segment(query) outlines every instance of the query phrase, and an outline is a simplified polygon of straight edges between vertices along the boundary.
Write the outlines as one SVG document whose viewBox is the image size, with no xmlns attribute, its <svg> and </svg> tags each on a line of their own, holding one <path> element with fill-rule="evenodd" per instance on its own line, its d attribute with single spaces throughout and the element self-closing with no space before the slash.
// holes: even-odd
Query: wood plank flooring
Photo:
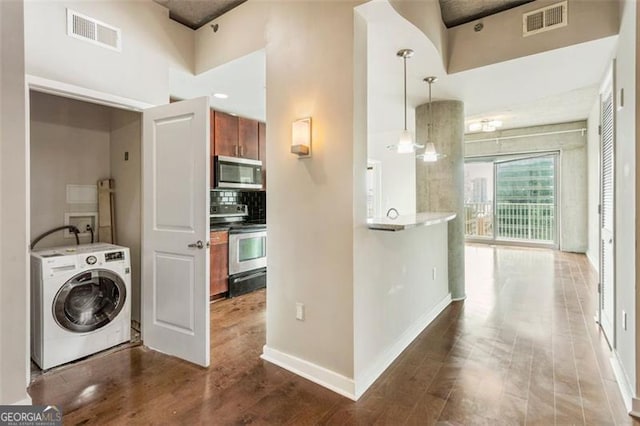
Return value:
<svg viewBox="0 0 640 426">
<path fill-rule="evenodd" d="M 265 339 L 265 292 L 261 291 L 211 305 L 211 368 L 203 369 L 140 346 L 79 362 L 71 367 L 48 373 L 35 380 L 29 390 L 35 404 L 61 404 L 66 424 L 178 424 L 403 425 L 474 425 L 631 424 L 635 421 L 627 415 L 610 365 L 607 343 L 594 322 L 597 279 L 585 256 L 544 250 L 471 245 L 466 248 L 467 300 L 449 306 L 411 345 L 356 404 L 351 401 L 259 359 Z"/>
</svg>

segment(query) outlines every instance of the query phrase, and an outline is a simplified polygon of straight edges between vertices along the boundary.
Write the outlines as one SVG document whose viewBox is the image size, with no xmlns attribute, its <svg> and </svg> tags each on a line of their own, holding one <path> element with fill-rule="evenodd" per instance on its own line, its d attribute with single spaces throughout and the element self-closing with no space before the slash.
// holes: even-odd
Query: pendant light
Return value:
<svg viewBox="0 0 640 426">
<path fill-rule="evenodd" d="M 423 80 L 428 83 L 429 89 L 428 115 L 427 132 L 427 136 L 425 149 L 423 153 L 417 156 L 417 157 L 422 159 L 425 162 L 435 162 L 439 159 L 445 157 L 445 155 L 439 154 L 437 152 L 434 144 L 431 139 L 431 134 L 433 126 L 432 113 L 432 85 L 438 78 L 434 76 L 429 76 Z"/>
<path fill-rule="evenodd" d="M 413 142 L 413 136 L 407 127 L 407 69 L 406 65 L 407 59 L 412 57 L 414 53 L 413 49 L 402 49 L 397 52 L 397 56 L 403 58 L 404 72 L 404 128 L 401 132 L 397 144 L 387 146 L 387 148 L 402 154 L 415 152 L 415 148 L 422 148 L 422 145 L 418 145 Z"/>
</svg>

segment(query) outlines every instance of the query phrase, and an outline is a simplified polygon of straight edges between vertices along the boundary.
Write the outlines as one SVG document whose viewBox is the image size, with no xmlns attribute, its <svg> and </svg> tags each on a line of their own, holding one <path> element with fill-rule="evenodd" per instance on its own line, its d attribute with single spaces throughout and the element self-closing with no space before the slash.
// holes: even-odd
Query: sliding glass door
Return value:
<svg viewBox="0 0 640 426">
<path fill-rule="evenodd" d="M 557 246 L 557 153 L 541 154 L 472 159 L 465 162 L 465 202 L 466 236 L 468 240 L 474 240 L 496 242 L 505 242 L 551 246 Z"/>
</svg>

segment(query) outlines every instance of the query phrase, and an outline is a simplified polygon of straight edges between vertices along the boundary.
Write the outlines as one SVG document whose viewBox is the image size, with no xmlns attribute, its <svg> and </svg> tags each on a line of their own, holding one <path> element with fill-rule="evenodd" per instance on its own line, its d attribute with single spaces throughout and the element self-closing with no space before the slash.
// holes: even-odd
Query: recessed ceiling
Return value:
<svg viewBox="0 0 640 426">
<path fill-rule="evenodd" d="M 479 1 L 463 0 L 439 0 L 442 14 L 442 19 L 446 27 L 448 28 L 470 22 L 491 15 L 531 2 L 532 0 L 483 0 Z"/>
<path fill-rule="evenodd" d="M 152 0 L 155 2 L 164 6 L 170 10 L 170 18 L 178 22 L 195 30 L 214 19 L 245 2 L 247 0 Z"/>
</svg>

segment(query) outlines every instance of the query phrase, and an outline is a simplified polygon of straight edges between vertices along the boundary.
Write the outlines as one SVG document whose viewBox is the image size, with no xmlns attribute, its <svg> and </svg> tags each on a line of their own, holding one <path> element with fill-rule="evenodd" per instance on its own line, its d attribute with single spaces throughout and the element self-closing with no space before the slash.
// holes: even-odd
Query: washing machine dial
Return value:
<svg viewBox="0 0 640 426">
<path fill-rule="evenodd" d="M 97 260 L 98 259 L 94 256 L 89 256 L 86 258 L 86 262 L 88 265 L 92 265 L 96 264 Z"/>
</svg>

